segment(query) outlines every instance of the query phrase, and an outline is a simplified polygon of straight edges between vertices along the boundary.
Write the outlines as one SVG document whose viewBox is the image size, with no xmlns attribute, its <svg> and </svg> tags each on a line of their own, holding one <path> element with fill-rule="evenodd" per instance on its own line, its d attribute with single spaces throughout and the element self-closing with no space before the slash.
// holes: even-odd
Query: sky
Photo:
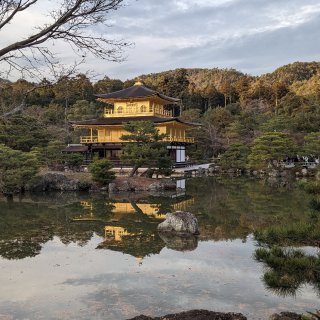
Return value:
<svg viewBox="0 0 320 320">
<path fill-rule="evenodd" d="M 125 6 L 109 15 L 109 28 L 98 28 L 94 30 L 109 37 L 120 38 L 133 43 L 132 47 L 126 49 L 124 53 L 126 60 L 121 63 L 108 62 L 89 57 L 80 70 L 91 70 L 100 77 L 106 75 L 110 77 L 125 80 L 144 74 L 179 68 L 234 68 L 245 73 L 257 75 L 272 71 L 282 65 L 298 61 L 319 61 L 320 47 L 319 35 L 320 31 L 320 0 L 125 0 Z M 32 14 L 20 21 L 20 27 L 27 31 L 26 26 L 37 20 L 44 21 L 43 12 L 35 10 Z M 71 50 L 58 46 L 60 53 L 65 61 L 71 61 L 75 55 Z M 11 29 L 9 34 L 0 36 L 0 43 L 17 32 L 16 24 Z M 40 0 L 43 4 L 50 0 Z"/>
</svg>

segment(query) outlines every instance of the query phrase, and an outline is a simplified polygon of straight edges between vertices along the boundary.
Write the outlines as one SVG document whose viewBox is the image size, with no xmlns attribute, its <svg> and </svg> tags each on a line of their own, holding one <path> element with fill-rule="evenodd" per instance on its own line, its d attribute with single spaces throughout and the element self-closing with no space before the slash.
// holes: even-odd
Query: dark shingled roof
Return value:
<svg viewBox="0 0 320 320">
<path fill-rule="evenodd" d="M 108 99 L 112 99 L 117 100 L 134 98 L 157 97 L 158 97 L 169 102 L 174 104 L 178 103 L 181 99 L 178 99 L 166 96 L 142 85 L 137 85 L 111 93 L 105 94 L 96 94 L 95 96 L 99 98 Z"/>
<path fill-rule="evenodd" d="M 94 119 L 79 121 L 71 122 L 72 125 L 117 125 L 133 121 L 150 121 L 154 123 L 163 123 L 167 122 L 174 121 L 188 125 L 195 126 L 199 125 L 199 124 L 182 121 L 181 119 L 177 118 L 167 118 L 151 116 L 141 116 L 139 117 L 114 117 L 106 118 Z"/>
</svg>

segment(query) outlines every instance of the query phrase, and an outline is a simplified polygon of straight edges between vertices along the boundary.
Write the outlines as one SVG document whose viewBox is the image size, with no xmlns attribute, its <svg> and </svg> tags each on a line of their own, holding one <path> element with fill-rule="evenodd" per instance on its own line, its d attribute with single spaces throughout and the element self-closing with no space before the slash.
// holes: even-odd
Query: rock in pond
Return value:
<svg viewBox="0 0 320 320">
<path fill-rule="evenodd" d="M 178 234 L 175 234 L 167 232 L 159 232 L 160 237 L 164 242 L 167 248 L 177 251 L 192 251 L 196 249 L 198 245 L 198 237 L 195 236 L 191 234 L 190 235 L 186 235 L 186 234 L 182 236 Z"/>
<path fill-rule="evenodd" d="M 198 227 L 198 222 L 196 217 L 191 213 L 189 212 L 177 211 L 175 212 L 166 214 L 166 220 L 159 224 L 157 228 L 159 232 L 165 232 L 174 233 L 182 235 L 194 235 L 199 234 Z"/>
</svg>

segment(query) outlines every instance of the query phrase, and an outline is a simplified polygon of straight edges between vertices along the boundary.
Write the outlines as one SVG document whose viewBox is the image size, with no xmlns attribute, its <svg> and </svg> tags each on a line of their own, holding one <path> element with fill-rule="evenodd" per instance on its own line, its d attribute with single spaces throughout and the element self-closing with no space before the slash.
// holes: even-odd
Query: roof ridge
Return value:
<svg viewBox="0 0 320 320">
<path fill-rule="evenodd" d="M 96 97 L 104 99 L 116 100 L 127 99 L 139 99 L 147 97 L 157 97 L 168 102 L 169 104 L 172 103 L 177 103 L 181 100 L 179 99 L 167 96 L 157 91 L 147 87 L 143 85 L 136 85 L 113 92 L 104 94 L 95 94 Z"/>
</svg>

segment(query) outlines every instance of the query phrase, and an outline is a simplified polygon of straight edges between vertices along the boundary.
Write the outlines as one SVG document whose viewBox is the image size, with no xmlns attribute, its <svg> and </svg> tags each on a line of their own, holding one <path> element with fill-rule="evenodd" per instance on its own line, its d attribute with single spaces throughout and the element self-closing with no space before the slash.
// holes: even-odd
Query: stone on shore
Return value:
<svg viewBox="0 0 320 320">
<path fill-rule="evenodd" d="M 273 320 L 302 320 L 303 318 L 301 314 L 299 314 L 291 312 L 281 312 L 278 314 L 274 314 L 268 319 Z"/>
<path fill-rule="evenodd" d="M 133 318 L 128 320 L 246 320 L 247 318 L 243 315 L 239 313 L 228 313 L 216 312 L 205 310 L 193 310 L 174 314 L 170 314 L 165 316 L 159 317 L 150 317 L 142 315 Z"/>
<path fill-rule="evenodd" d="M 80 181 L 77 179 L 71 179 L 67 177 L 62 173 L 52 172 L 48 172 L 42 176 L 38 176 L 37 179 L 29 184 L 26 188 L 27 191 L 41 192 L 46 191 L 75 191 L 79 190 Z"/>
<path fill-rule="evenodd" d="M 143 177 L 118 177 L 114 182 L 114 190 L 117 191 L 156 191 L 175 190 L 176 186 L 175 182 L 167 179 L 155 179 Z"/>
<path fill-rule="evenodd" d="M 191 213 L 189 212 L 177 211 L 175 212 L 166 214 L 166 220 L 159 224 L 157 228 L 159 232 L 163 232 L 174 233 L 182 235 L 194 235 L 199 234 L 198 227 L 198 222 L 196 217 Z"/>
</svg>

